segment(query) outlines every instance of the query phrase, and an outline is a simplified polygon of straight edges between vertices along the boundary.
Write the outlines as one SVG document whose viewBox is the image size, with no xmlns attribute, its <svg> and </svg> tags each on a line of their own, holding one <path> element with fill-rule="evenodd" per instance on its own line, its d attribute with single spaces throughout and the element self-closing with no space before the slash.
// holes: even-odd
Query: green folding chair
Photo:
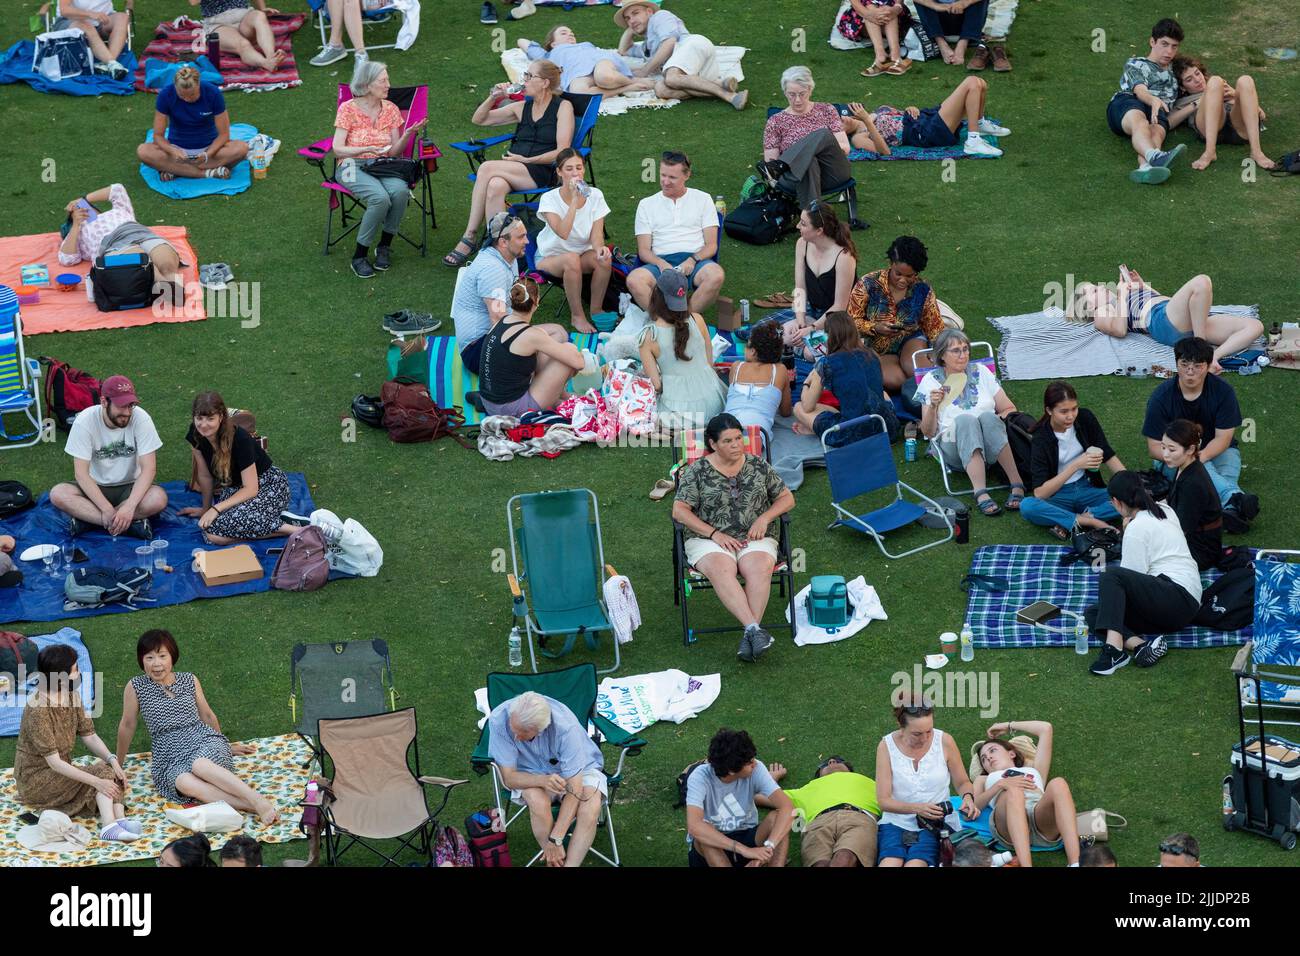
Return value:
<svg viewBox="0 0 1300 956">
<path fill-rule="evenodd" d="M 604 770 L 608 785 L 608 799 L 604 803 L 600 825 L 610 839 L 608 855 L 593 845 L 589 852 L 612 866 L 621 866 L 611 808 L 617 789 L 621 782 L 625 758 L 639 754 L 646 742 L 624 730 L 597 712 L 597 670 L 591 662 L 539 674 L 491 673 L 486 677 L 489 710 L 528 691 L 533 691 L 563 703 L 581 721 L 586 718 L 597 746 L 607 744 L 620 749 L 615 771 Z M 489 745 L 490 724 L 485 720 L 478 743 L 471 757 L 472 768 L 480 775 L 490 774 L 496 809 L 507 828 L 528 811 L 526 806 L 515 809 L 508 817 L 505 811 L 510 804 L 510 790 L 505 787 L 499 768 L 491 759 Z M 543 856 L 540 849 L 526 865 L 530 866 Z"/>
<path fill-rule="evenodd" d="M 318 762 L 322 754 L 318 736 L 318 722 L 322 719 L 340 719 L 364 717 L 395 710 L 396 697 L 388 646 L 383 639 L 294 645 L 291 655 L 291 684 L 290 707 L 295 731 L 311 746 Z"/>
<path fill-rule="evenodd" d="M 580 635 L 590 650 L 599 649 L 598 633 L 607 631 L 614 646 L 614 665 L 597 673 L 615 673 L 621 664 L 620 646 L 613 634 L 603 595 L 605 578 L 615 576 L 616 570 L 604 561 L 597 497 L 589 488 L 515 495 L 506 503 L 513 572 L 508 578 L 513 600 L 513 616 L 524 621 L 532 670 L 538 671 L 533 639 L 536 634 L 543 656 L 554 659 L 570 653 Z M 546 649 L 549 638 L 563 637 L 563 647 L 554 651 Z"/>
</svg>

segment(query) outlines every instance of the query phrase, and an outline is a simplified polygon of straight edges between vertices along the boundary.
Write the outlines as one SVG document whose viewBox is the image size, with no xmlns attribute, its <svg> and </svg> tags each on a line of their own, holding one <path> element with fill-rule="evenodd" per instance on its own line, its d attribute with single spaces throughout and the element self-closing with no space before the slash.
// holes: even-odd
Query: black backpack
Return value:
<svg viewBox="0 0 1300 956">
<path fill-rule="evenodd" d="M 1075 530 L 1072 534 L 1072 551 L 1061 558 L 1059 563 L 1066 565 L 1079 561 L 1083 561 L 1095 566 L 1113 562 L 1118 563 L 1122 557 L 1122 540 L 1120 532 L 1111 527 Z"/>
<path fill-rule="evenodd" d="M 7 480 L 0 482 L 0 519 L 5 519 L 32 506 L 34 502 L 30 489 L 20 482 Z"/>
<path fill-rule="evenodd" d="M 99 311 L 108 312 L 149 307 L 156 300 L 154 272 L 151 258 L 144 253 L 100 255 L 95 261 L 89 274 L 95 303 Z"/>
<path fill-rule="evenodd" d="M 702 759 L 689 764 L 676 778 L 677 801 L 673 806 L 675 810 L 685 806 L 687 797 L 687 783 L 692 771 L 708 762 Z"/>
<path fill-rule="evenodd" d="M 1200 609 L 1193 621 L 1194 625 L 1227 632 L 1239 630 L 1252 622 L 1254 613 L 1255 579 L 1253 565 L 1234 569 L 1225 573 L 1203 592 Z"/>
<path fill-rule="evenodd" d="M 724 231 L 728 237 L 753 245 L 766 245 L 778 242 L 782 237 L 796 228 L 799 212 L 792 200 L 776 191 L 766 191 L 745 201 L 725 217 L 723 225 Z"/>
</svg>

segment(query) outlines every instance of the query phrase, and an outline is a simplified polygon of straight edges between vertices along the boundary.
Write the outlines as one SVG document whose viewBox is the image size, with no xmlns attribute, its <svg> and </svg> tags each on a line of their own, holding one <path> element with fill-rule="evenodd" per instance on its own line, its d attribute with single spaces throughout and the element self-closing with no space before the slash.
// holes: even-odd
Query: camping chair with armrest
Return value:
<svg viewBox="0 0 1300 956">
<path fill-rule="evenodd" d="M 53 30 L 53 25 L 60 16 L 59 0 L 50 0 L 39 7 L 38 14 L 43 20 L 45 33 Z M 134 0 L 124 0 L 123 9 L 128 18 L 128 29 L 125 50 L 131 50 L 134 38 Z"/>
<path fill-rule="evenodd" d="M 927 454 L 940 464 L 942 480 L 947 494 L 953 496 L 973 494 L 975 488 L 955 489 L 952 484 L 951 476 L 958 475 L 964 476 L 964 471 L 950 469 L 943 458 L 938 445 L 938 432 L 934 438 L 928 439 Z M 972 352 L 969 364 L 981 364 L 996 376 L 997 370 L 995 353 L 992 344 L 986 341 L 974 341 L 970 343 Z M 918 385 L 927 373 L 937 370 L 937 365 L 930 364 L 922 367 L 922 356 L 932 363 L 935 361 L 932 347 L 916 350 L 913 359 L 915 370 L 914 380 Z M 987 484 L 987 490 L 992 491 L 1006 489 L 1011 485 L 1005 484 Z M 977 358 L 974 353 L 977 347 L 981 347 L 988 353 Z M 995 467 L 1002 471 L 996 462 L 986 462 L 986 468 L 991 469 Z M 922 397 L 918 395 L 916 400 L 920 402 Z"/>
<path fill-rule="evenodd" d="M 362 717 L 395 710 L 396 694 L 388 645 L 383 639 L 294 644 L 291 654 L 291 686 L 290 703 L 294 729 L 312 748 L 315 759 L 320 762 L 322 755 L 317 729 L 320 720 Z"/>
<path fill-rule="evenodd" d="M 851 177 L 843 182 L 832 184 L 823 183 L 821 192 L 823 201 L 831 203 L 845 202 L 847 209 L 847 221 L 851 230 L 858 231 L 868 229 L 870 224 L 859 218 L 855 178 Z M 848 107 L 843 104 L 832 104 L 841 116 L 848 116 Z M 777 113 L 782 112 L 782 107 L 770 106 L 766 115 L 769 119 Z M 791 195 L 781 190 L 786 195 Z"/>
<path fill-rule="evenodd" d="M 406 13 L 390 0 L 378 0 L 384 5 L 371 8 L 368 0 L 359 0 L 362 7 L 362 30 L 368 25 L 382 24 L 389 21 L 394 13 L 401 13 L 404 22 Z M 326 0 L 308 0 L 309 9 L 315 15 L 319 28 L 322 49 L 328 44 L 328 36 L 327 25 L 330 19 Z M 373 43 L 366 43 L 367 51 L 382 49 L 397 49 L 397 42 L 383 44 Z M 344 48 L 346 52 L 355 54 L 355 49 L 349 49 L 345 43 Z"/>
<path fill-rule="evenodd" d="M 339 160 L 335 156 L 330 170 L 326 171 L 326 159 L 332 155 L 332 136 L 299 149 L 298 154 L 319 170 L 323 181 L 319 184 L 328 194 L 327 222 L 323 252 L 327 255 L 333 246 L 343 241 L 360 227 L 361 217 L 356 211 L 365 205 L 339 176 Z M 437 170 L 437 160 L 443 153 L 417 133 L 412 137 L 402 158 L 414 160 L 420 165 L 418 189 L 412 188 L 412 202 L 420 210 L 420 235 L 418 243 L 399 230 L 398 237 L 420 251 L 421 257 L 427 254 L 427 229 L 437 229 L 435 208 L 432 196 L 431 174 Z M 387 99 L 399 107 L 404 119 L 403 131 L 428 118 L 428 86 L 391 87 Z M 337 107 L 353 98 L 350 87 L 339 83 Z M 334 233 L 335 212 L 339 214 L 339 232 Z"/>
<path fill-rule="evenodd" d="M 626 731 L 597 711 L 597 672 L 593 664 L 587 663 L 538 674 L 492 673 L 487 676 L 488 711 L 529 690 L 559 701 L 575 715 L 580 723 L 586 722 L 597 746 L 608 745 L 619 748 L 618 762 L 613 772 L 603 770 L 608 782 L 609 799 L 604 802 L 600 824 L 606 831 L 609 842 L 608 856 L 593 844 L 590 853 L 614 867 L 621 865 L 611 808 L 621 781 L 626 757 L 639 755 L 646 742 Z M 520 817 L 529 813 L 526 804 L 507 816 L 506 809 L 510 801 L 510 790 L 505 787 L 500 769 L 490 757 L 490 724 L 486 720 L 471 759 L 474 770 L 481 775 L 491 774 L 494 803 L 507 830 Z M 531 866 L 543 856 L 540 849 L 526 865 Z"/>
<path fill-rule="evenodd" d="M 604 581 L 618 572 L 604 560 L 597 496 L 589 488 L 521 494 L 510 497 L 506 507 L 513 573 L 508 576 L 515 618 L 524 620 L 532 671 L 537 672 L 534 634 L 545 658 L 556 659 L 572 651 L 578 637 L 582 637 L 590 650 L 598 650 L 600 631 L 608 632 L 614 648 L 614 665 L 598 673 L 616 672 L 621 664 L 620 648 L 609 619 L 603 593 Z M 558 651 L 547 650 L 547 641 L 557 637 L 565 639 Z"/>
<path fill-rule="evenodd" d="M 16 293 L 9 286 L 0 285 L 0 449 L 29 447 L 41 441 L 42 425 L 41 398 L 39 380 L 41 371 L 39 361 L 25 357 L 20 310 Z M 22 414 L 32 430 L 10 435 L 5 428 L 4 418 L 12 414 Z"/>
<path fill-rule="evenodd" d="M 828 527 L 846 526 L 869 534 L 887 558 L 898 559 L 949 541 L 954 537 L 953 524 L 946 511 L 930 498 L 899 479 L 885 421 L 881 416 L 872 414 L 844 421 L 827 429 L 821 436 L 833 507 L 838 516 Z M 927 514 L 927 508 L 904 497 L 904 489 L 944 519 L 946 536 L 896 554 L 890 552 L 885 545 L 883 535 L 912 523 Z M 843 506 L 848 501 L 889 488 L 895 495 L 890 503 L 860 514 Z M 877 433 L 842 445 L 833 446 L 827 443 L 837 432 L 866 423 L 874 418 L 881 428 Z"/>
<path fill-rule="evenodd" d="M 386 864 L 399 865 L 396 857 L 405 848 L 423 854 L 432 866 L 439 815 L 446 806 L 453 788 L 469 781 L 420 775 L 415 708 L 406 708 L 395 712 L 319 721 L 317 734 L 324 756 L 323 768 L 329 775 L 329 798 L 322 803 L 323 833 L 327 863 L 334 866 L 352 846 L 360 846 L 379 856 Z M 442 799 L 436 809 L 429 810 L 428 787 L 442 788 Z M 391 856 L 372 841 L 397 840 L 399 846 Z"/>
</svg>

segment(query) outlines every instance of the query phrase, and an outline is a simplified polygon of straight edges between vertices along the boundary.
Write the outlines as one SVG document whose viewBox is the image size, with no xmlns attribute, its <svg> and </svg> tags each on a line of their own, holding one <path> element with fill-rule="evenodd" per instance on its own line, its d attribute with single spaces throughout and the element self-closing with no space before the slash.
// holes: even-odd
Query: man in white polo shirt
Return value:
<svg viewBox="0 0 1300 956">
<path fill-rule="evenodd" d="M 714 202 L 706 192 L 686 186 L 691 174 L 690 160 L 683 152 L 665 151 L 660 164 L 661 191 L 640 201 L 635 218 L 639 266 L 628 275 L 627 287 L 637 304 L 647 312 L 658 275 L 664 270 L 675 269 L 686 276 L 691 294 L 688 306 L 692 312 L 701 312 L 715 301 L 726 276 L 716 259 L 718 248 L 718 218 Z"/>
</svg>

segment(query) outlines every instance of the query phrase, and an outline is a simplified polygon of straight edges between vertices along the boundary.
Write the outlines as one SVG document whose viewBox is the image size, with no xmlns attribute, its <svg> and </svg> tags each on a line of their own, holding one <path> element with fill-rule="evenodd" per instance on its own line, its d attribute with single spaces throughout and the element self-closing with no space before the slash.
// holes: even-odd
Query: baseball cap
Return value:
<svg viewBox="0 0 1300 956">
<path fill-rule="evenodd" d="M 123 375 L 114 375 L 105 380 L 102 384 L 100 390 L 101 396 L 109 399 L 111 403 L 120 406 L 140 404 L 132 382 Z"/>
<path fill-rule="evenodd" d="M 687 281 L 685 276 L 674 268 L 661 272 L 656 281 L 657 287 L 664 297 L 667 307 L 671 310 L 677 312 L 687 311 Z"/>
</svg>

